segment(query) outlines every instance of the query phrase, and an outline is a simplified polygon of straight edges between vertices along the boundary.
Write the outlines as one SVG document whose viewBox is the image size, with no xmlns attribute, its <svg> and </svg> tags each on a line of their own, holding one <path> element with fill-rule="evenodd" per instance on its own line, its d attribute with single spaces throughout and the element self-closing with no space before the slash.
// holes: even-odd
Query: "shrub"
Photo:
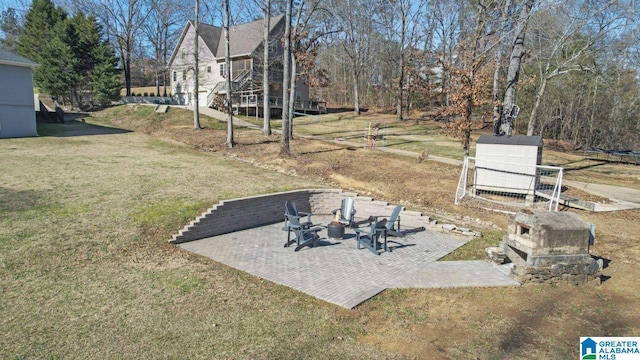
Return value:
<svg viewBox="0 0 640 360">
<path fill-rule="evenodd" d="M 131 92 L 131 96 L 136 96 L 136 93 L 135 92 Z"/>
<path fill-rule="evenodd" d="M 153 93 L 152 91 L 149 96 L 154 97 L 155 95 L 154 91 Z"/>
<path fill-rule="evenodd" d="M 145 91 L 143 96 L 146 96 L 144 97 L 148 96 L 148 93 L 146 92 Z"/>
</svg>

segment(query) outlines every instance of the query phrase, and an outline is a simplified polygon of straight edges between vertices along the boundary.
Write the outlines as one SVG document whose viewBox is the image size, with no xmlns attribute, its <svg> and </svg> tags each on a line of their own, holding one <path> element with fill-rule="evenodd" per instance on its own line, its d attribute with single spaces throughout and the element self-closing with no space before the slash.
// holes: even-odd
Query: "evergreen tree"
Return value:
<svg viewBox="0 0 640 360">
<path fill-rule="evenodd" d="M 34 82 L 52 96 L 70 98 L 75 106 L 83 108 L 83 99 L 92 94 L 98 103 L 105 105 L 119 96 L 120 85 L 117 68 L 118 61 L 111 46 L 104 39 L 104 33 L 95 16 L 87 16 L 79 10 L 73 17 L 67 19 L 67 15 L 61 8 L 56 8 L 50 0 L 34 0 L 33 6 L 26 15 L 24 31 L 18 40 L 18 49 L 20 54 L 41 64 L 34 74 Z"/>
<path fill-rule="evenodd" d="M 121 87 L 119 70 L 117 68 L 118 60 L 112 47 L 108 42 L 104 42 L 94 49 L 93 54 L 95 61 L 94 65 L 91 70 L 89 76 L 89 82 L 94 96 L 94 100 L 99 104 L 103 106 L 108 105 L 110 101 L 117 100 L 120 96 L 120 91 Z"/>
<path fill-rule="evenodd" d="M 82 73 L 86 75 L 87 79 L 84 83 L 88 83 L 94 99 L 98 104 L 104 106 L 110 104 L 110 102 L 119 98 L 122 85 L 120 81 L 119 69 L 117 67 L 119 61 L 112 46 L 105 39 L 103 27 L 99 23 L 97 19 L 93 14 L 86 17 L 81 13 L 76 15 L 79 26 L 80 34 L 80 48 L 84 51 L 80 51 L 78 55 L 83 63 Z"/>
<path fill-rule="evenodd" d="M 77 84 L 82 80 L 82 76 L 76 71 L 79 66 L 79 61 L 75 55 L 74 50 L 70 44 L 72 44 L 78 41 L 76 30 L 72 23 L 67 21 L 62 21 L 57 24 L 52 31 L 53 37 L 40 48 L 43 54 L 40 58 L 40 64 L 39 71 L 34 73 L 34 81 L 44 90 L 51 95 L 57 97 L 61 96 L 66 97 L 71 96 Z"/>
<path fill-rule="evenodd" d="M 23 32 L 18 41 L 17 48 L 18 54 L 41 64 L 42 56 L 49 56 L 43 51 L 43 47 L 47 45 L 54 37 L 53 30 L 56 24 L 66 19 L 66 13 L 60 8 L 56 8 L 51 0 L 34 0 L 32 7 L 26 14 L 23 28 Z"/>
</svg>

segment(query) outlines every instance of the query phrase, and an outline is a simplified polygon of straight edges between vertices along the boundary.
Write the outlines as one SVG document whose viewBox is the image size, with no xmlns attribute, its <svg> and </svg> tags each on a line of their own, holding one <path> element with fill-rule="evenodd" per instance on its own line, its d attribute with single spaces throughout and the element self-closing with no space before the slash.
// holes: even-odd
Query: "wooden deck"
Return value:
<svg viewBox="0 0 640 360">
<path fill-rule="evenodd" d="M 239 113 L 243 112 L 247 115 L 254 115 L 263 111 L 264 98 L 263 95 L 257 92 L 249 91 L 243 91 L 245 92 L 234 93 L 232 97 L 232 105 L 235 111 Z M 295 100 L 294 111 L 305 114 L 323 114 L 327 112 L 326 101 L 306 100 L 299 100 Z M 269 100 L 271 110 L 282 111 L 283 105 L 283 97 L 275 97 L 271 96 Z"/>
</svg>

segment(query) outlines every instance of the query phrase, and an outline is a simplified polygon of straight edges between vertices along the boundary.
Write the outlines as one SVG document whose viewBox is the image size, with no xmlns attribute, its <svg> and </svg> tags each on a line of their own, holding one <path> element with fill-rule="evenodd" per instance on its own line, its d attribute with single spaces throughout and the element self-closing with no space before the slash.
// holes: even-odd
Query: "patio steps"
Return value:
<svg viewBox="0 0 640 360">
<path fill-rule="evenodd" d="M 308 212 L 317 215 L 328 215 L 334 210 L 340 207 L 341 200 L 346 197 L 354 198 L 356 213 L 356 219 L 365 219 L 371 216 L 388 216 L 395 206 L 383 201 L 377 201 L 369 197 L 361 196 L 352 192 L 345 192 L 340 189 L 306 189 L 222 201 L 210 208 L 181 229 L 168 242 L 176 244 L 205 238 L 280 222 L 284 220 L 284 205 L 287 200 L 295 201 L 299 211 Z M 404 210 L 400 214 L 402 229 L 417 228 L 429 226 L 430 218 L 421 214 L 420 212 Z"/>
</svg>

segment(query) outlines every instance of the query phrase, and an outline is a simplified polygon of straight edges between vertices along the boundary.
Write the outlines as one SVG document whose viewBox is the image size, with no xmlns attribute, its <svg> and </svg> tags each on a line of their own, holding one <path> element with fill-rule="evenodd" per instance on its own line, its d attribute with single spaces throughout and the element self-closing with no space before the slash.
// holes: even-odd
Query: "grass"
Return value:
<svg viewBox="0 0 640 360">
<path fill-rule="evenodd" d="M 180 146 L 162 143 L 136 132 L 92 137 L 11 139 L 0 143 L 0 151 L 12 157 L 0 165 L 0 213 L 0 290 L 2 294 L 0 330 L 4 335 L 0 342 L 0 358 L 260 358 L 305 357 L 376 356 L 355 341 L 355 333 L 361 332 L 361 325 L 333 307 L 293 291 L 189 254 L 166 242 L 176 229 L 224 197 L 237 197 L 315 185 L 311 182 L 275 173 L 268 173 L 237 162 L 200 154 Z M 327 319 L 337 327 L 327 326 Z"/>
<path fill-rule="evenodd" d="M 195 150 L 204 141 L 196 136 L 224 138 L 224 124 L 206 119 L 207 131 L 191 131 L 192 113 L 172 109 L 165 115 L 153 114 L 148 107 L 124 106 L 97 113 L 80 132 L 64 130 L 73 124 L 39 126 L 41 137 L 0 140 L 0 292 L 0 359 L 120 359 L 141 358 L 274 359 L 479 358 L 483 359 L 572 358 L 579 352 L 578 336 L 633 336 L 640 332 L 638 281 L 640 253 L 636 246 L 640 211 L 599 214 L 579 212 L 588 221 L 597 224 L 597 237 L 592 252 L 611 261 L 604 274 L 611 278 L 599 287 L 526 286 L 518 288 L 408 289 L 386 291 L 353 310 L 346 310 L 187 252 L 166 242 L 173 233 L 208 207 L 224 199 L 321 185 L 315 177 L 291 176 L 289 172 L 257 167 L 230 157 L 206 154 Z M 441 205 L 438 199 L 455 187 L 458 170 L 431 162 L 418 163 L 373 152 L 361 157 L 353 150 L 302 154 L 300 139 L 292 145 L 300 154 L 277 162 L 305 164 L 297 168 L 330 167 L 352 176 L 353 182 L 370 188 L 379 171 L 364 174 L 365 160 L 388 164 L 394 177 L 381 179 L 375 186 L 388 190 L 392 184 L 402 189 L 401 198 Z M 448 256 L 446 260 L 482 258 L 485 245 L 496 245 L 503 233 L 485 231 L 483 236 Z M 237 150 L 250 155 L 278 150 L 275 143 L 241 143 Z M 193 140 L 193 147 L 161 139 L 168 136 L 166 128 L 182 131 Z M 140 129 L 136 132 L 114 131 L 118 127 Z M 240 130 L 241 140 L 257 135 Z M 403 173 L 412 163 L 413 179 Z M 330 125 L 312 131 L 330 133 Z M 479 211 L 481 220 L 492 215 Z"/>
<path fill-rule="evenodd" d="M 441 259 L 443 261 L 466 260 L 481 260 L 486 258 L 485 251 L 486 247 L 494 247 L 498 245 L 505 233 L 501 231 L 484 231 L 481 237 L 476 237 L 461 247 L 450 253 Z"/>
<path fill-rule="evenodd" d="M 294 118 L 294 128 L 296 133 L 313 136 L 329 140 L 339 138 L 358 143 L 364 145 L 364 133 L 370 123 L 381 123 L 381 128 L 378 133 L 383 136 L 378 142 L 378 146 L 382 146 L 419 153 L 426 151 L 430 154 L 463 160 L 463 153 L 458 140 L 441 134 L 440 126 L 432 121 L 422 121 L 419 125 L 412 121 L 399 122 L 391 115 L 365 113 L 359 117 L 350 113 L 330 114 L 303 116 Z M 244 120 L 257 125 L 262 125 L 261 120 L 254 117 L 239 116 Z M 275 119 L 272 123 L 272 127 L 278 131 L 281 127 L 281 120 Z"/>
</svg>

